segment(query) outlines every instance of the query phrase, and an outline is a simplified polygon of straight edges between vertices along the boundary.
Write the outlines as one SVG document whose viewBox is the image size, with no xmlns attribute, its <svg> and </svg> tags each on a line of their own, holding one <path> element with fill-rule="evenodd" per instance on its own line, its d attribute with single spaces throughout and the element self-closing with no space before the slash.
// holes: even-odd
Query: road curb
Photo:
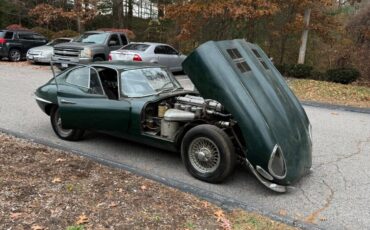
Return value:
<svg viewBox="0 0 370 230">
<path fill-rule="evenodd" d="M 317 225 L 311 224 L 285 216 L 280 216 L 271 212 L 265 211 L 243 202 L 238 201 L 228 197 L 223 196 L 220 194 L 204 190 L 204 189 L 169 178 L 162 177 L 144 172 L 140 169 L 126 164 L 116 162 L 91 155 L 88 153 L 68 147 L 39 138 L 34 138 L 26 133 L 17 132 L 2 128 L 0 128 L 0 132 L 6 134 L 30 141 L 34 143 L 41 144 L 53 148 L 68 152 L 71 152 L 80 156 L 86 157 L 96 162 L 112 167 L 122 169 L 135 174 L 146 178 L 180 190 L 189 193 L 206 200 L 227 210 L 231 210 L 237 208 L 256 213 L 266 216 L 274 220 L 296 227 L 306 230 L 321 230 Z"/>
<path fill-rule="evenodd" d="M 348 106 L 338 105 L 325 103 L 310 101 L 301 101 L 302 104 L 306 106 L 316 107 L 328 109 L 346 111 L 350 112 L 354 112 L 361 113 L 370 114 L 370 108 L 363 108 Z"/>
</svg>

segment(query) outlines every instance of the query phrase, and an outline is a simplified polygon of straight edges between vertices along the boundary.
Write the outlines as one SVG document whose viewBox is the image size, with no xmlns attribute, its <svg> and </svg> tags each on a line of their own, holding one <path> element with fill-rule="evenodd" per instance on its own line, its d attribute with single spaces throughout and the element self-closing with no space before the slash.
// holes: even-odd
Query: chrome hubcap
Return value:
<svg viewBox="0 0 370 230">
<path fill-rule="evenodd" d="M 12 59 L 16 61 L 20 60 L 20 53 L 17 51 L 11 51 L 10 55 Z"/>
<path fill-rule="evenodd" d="M 220 163 L 220 154 L 219 150 L 217 146 L 213 141 L 208 138 L 204 137 L 201 137 L 194 139 L 191 143 L 189 147 L 189 159 L 192 166 L 198 171 L 202 173 L 211 173 L 215 171 L 218 167 Z"/>
</svg>

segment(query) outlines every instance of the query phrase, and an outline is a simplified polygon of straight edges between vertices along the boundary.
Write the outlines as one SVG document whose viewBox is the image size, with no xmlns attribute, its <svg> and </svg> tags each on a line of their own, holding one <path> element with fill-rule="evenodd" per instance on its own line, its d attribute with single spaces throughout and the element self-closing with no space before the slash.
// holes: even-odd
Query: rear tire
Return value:
<svg viewBox="0 0 370 230">
<path fill-rule="evenodd" d="M 196 178 L 200 179 L 200 180 L 212 183 L 217 183 L 221 182 L 232 173 L 236 163 L 236 156 L 232 142 L 226 133 L 222 130 L 215 126 L 206 124 L 207 125 L 199 125 L 193 128 L 186 133 L 182 141 L 181 149 L 181 153 L 184 164 L 189 173 Z"/>
<path fill-rule="evenodd" d="M 78 129 L 63 129 L 62 126 L 61 119 L 59 113 L 59 108 L 56 106 L 55 106 L 51 108 L 50 117 L 51 124 L 54 131 L 56 135 L 60 138 L 64 140 L 73 141 L 77 141 L 81 139 L 84 133 L 84 130 Z"/>
<path fill-rule="evenodd" d="M 8 56 L 9 60 L 13 62 L 17 62 L 21 60 L 21 51 L 19 49 L 13 48 L 9 51 L 9 52 Z"/>
</svg>

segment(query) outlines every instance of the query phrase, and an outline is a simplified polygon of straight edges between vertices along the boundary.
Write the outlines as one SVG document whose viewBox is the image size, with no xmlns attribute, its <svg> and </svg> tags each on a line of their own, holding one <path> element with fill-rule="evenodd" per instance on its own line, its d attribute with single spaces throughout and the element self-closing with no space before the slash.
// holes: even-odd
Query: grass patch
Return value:
<svg viewBox="0 0 370 230">
<path fill-rule="evenodd" d="M 289 230 L 298 229 L 272 220 L 264 216 L 259 215 L 255 213 L 248 213 L 244 211 L 240 210 L 236 210 L 229 214 L 229 219 L 231 223 L 232 227 L 232 229 L 238 230 L 242 230 L 246 229 L 251 230 L 263 230 L 267 229 L 272 230 Z"/>
<path fill-rule="evenodd" d="M 341 84 L 322 81 L 309 80 L 305 79 L 288 79 L 287 82 L 290 87 L 300 100 L 307 101 L 313 101 L 327 103 L 332 104 L 349 106 L 365 108 L 370 108 L 370 87 L 351 85 L 345 85 Z"/>
</svg>

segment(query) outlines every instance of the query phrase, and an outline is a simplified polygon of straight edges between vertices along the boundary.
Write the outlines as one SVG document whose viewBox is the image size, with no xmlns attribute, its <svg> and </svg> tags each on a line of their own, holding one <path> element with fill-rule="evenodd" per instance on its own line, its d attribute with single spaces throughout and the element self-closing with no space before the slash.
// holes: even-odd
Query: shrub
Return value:
<svg viewBox="0 0 370 230">
<path fill-rule="evenodd" d="M 282 75 L 285 75 L 287 72 L 289 68 L 289 65 L 287 64 L 281 64 L 279 65 L 275 65 L 275 66 Z"/>
<path fill-rule="evenodd" d="M 299 78 L 309 78 L 311 75 L 313 68 L 312 66 L 304 64 L 295 64 L 297 65 L 293 65 L 288 68 L 287 73 L 290 77 Z"/>
<path fill-rule="evenodd" d="M 71 30 L 60 30 L 62 31 L 55 32 L 53 36 L 53 39 L 63 37 L 69 37 L 71 38 L 79 36 L 79 33 L 75 31 Z"/>
<path fill-rule="evenodd" d="M 313 70 L 311 73 L 311 75 L 310 79 L 322 81 L 325 81 L 326 79 L 326 74 L 323 72 L 317 70 Z"/>
<path fill-rule="evenodd" d="M 336 69 L 330 69 L 326 72 L 327 78 L 327 80 L 332 82 L 344 84 L 349 84 L 357 80 L 360 76 L 360 74 L 358 70 L 353 68 L 338 68 Z"/>
<path fill-rule="evenodd" d="M 32 31 L 36 32 L 46 37 L 50 40 L 53 36 L 54 32 L 45 28 L 39 27 L 36 27 L 32 28 Z"/>
</svg>

